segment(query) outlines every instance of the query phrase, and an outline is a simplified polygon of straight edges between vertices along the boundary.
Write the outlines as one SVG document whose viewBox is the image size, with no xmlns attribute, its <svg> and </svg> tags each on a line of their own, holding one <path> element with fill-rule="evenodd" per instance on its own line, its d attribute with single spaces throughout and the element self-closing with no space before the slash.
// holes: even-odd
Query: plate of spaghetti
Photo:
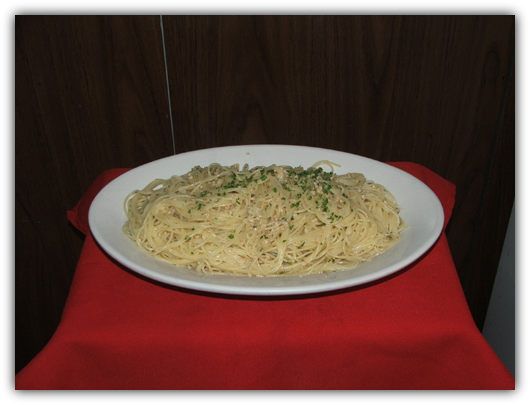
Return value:
<svg viewBox="0 0 530 405">
<path fill-rule="evenodd" d="M 91 231 L 98 244 L 119 263 L 148 278 L 179 287 L 215 293 L 247 295 L 293 295 L 331 291 L 367 283 L 397 272 L 421 257 L 436 241 L 443 229 L 444 213 L 438 198 L 425 184 L 406 172 L 375 160 L 343 152 L 313 147 L 280 145 L 245 145 L 214 148 L 178 154 L 140 166 L 125 173 L 104 187 L 93 201 L 88 215 Z"/>
</svg>

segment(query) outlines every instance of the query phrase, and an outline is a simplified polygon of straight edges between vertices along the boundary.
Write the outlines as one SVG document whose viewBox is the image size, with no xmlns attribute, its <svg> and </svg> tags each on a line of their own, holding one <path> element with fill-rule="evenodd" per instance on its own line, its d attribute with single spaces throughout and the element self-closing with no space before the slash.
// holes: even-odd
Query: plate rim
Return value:
<svg viewBox="0 0 530 405">
<path fill-rule="evenodd" d="M 377 160 L 343 151 L 302 145 L 266 144 L 254 144 L 250 145 L 231 145 L 187 151 L 151 161 L 131 169 L 115 178 L 102 188 L 94 198 L 91 203 L 88 217 L 89 227 L 95 241 L 101 249 L 122 265 L 135 272 L 147 278 L 169 285 L 197 291 L 234 295 L 274 296 L 301 295 L 334 291 L 346 288 L 358 286 L 374 281 L 380 280 L 409 266 L 417 261 L 436 243 L 442 233 L 445 216 L 443 207 L 438 197 L 430 187 L 413 175 L 402 169 Z M 424 194 L 431 197 L 431 203 L 437 214 L 433 225 L 434 231 L 414 253 L 401 260 L 374 273 L 370 273 L 360 276 L 349 278 L 347 283 L 343 280 L 331 281 L 316 284 L 285 286 L 249 286 L 241 287 L 217 282 L 242 277 L 237 277 L 221 275 L 207 275 L 191 274 L 198 280 L 187 280 L 177 277 L 170 277 L 139 265 L 121 252 L 115 250 L 113 246 L 109 245 L 99 230 L 95 216 L 103 198 L 105 198 L 108 192 L 135 173 L 155 164 L 164 164 L 164 162 L 200 154 L 233 150 L 244 151 L 250 149 L 254 150 L 263 148 L 310 150 L 317 152 L 342 154 L 346 157 L 363 160 L 369 164 L 384 167 L 388 170 L 395 171 L 423 189 Z M 279 277 L 276 279 L 297 279 L 296 275 L 289 277 Z M 269 280 L 273 279 L 264 277 L 260 280 Z M 121 207 L 124 201 L 120 201 Z"/>
</svg>

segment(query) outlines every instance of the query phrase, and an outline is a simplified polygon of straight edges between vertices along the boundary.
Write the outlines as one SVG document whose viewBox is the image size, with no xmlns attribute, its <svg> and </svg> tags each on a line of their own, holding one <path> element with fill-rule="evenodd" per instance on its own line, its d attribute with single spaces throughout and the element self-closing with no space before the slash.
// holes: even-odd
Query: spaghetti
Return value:
<svg viewBox="0 0 530 405">
<path fill-rule="evenodd" d="M 155 180 L 141 190 L 135 190 L 123 201 L 127 219 L 122 232 L 143 250 L 156 258 L 178 266 L 192 268 L 199 273 L 258 276 L 295 276 L 349 269 L 369 260 L 398 243 L 405 226 L 399 215 L 399 206 L 390 192 L 384 187 L 366 179 L 362 174 L 352 173 L 340 175 L 334 173 L 332 162 L 322 161 L 308 168 L 271 165 L 249 169 L 247 164 L 240 170 L 239 165 L 227 166 L 212 164 L 207 167 L 196 166 L 185 175 Z M 328 173 L 319 166 L 327 164 L 332 168 Z"/>
</svg>

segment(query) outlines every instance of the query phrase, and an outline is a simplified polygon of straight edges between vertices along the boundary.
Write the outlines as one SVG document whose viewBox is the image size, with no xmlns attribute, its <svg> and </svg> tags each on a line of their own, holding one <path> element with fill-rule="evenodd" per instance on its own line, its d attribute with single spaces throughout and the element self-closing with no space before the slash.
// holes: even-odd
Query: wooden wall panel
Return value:
<svg viewBox="0 0 530 405">
<path fill-rule="evenodd" d="M 491 270 L 500 260 L 511 211 L 514 203 L 515 185 L 515 67 L 512 63 L 510 74 L 506 78 L 509 85 L 503 98 L 502 113 L 499 119 L 496 137 L 487 170 L 485 187 L 481 194 L 481 203 L 476 216 L 480 219 L 475 222 L 473 243 L 466 263 L 467 277 L 463 283 L 466 295 L 473 299 L 468 299 L 468 303 L 477 324 L 483 325 L 485 320 L 490 297 L 492 293 L 496 273 Z"/>
<path fill-rule="evenodd" d="M 383 161 L 410 161 L 422 164 L 456 184 L 457 198 L 452 221 L 446 231 L 462 283 L 472 283 L 484 275 L 490 285 L 499 259 L 496 249 L 487 264 L 477 267 L 483 252 L 472 247 L 482 246 L 491 252 L 491 245 L 502 246 L 503 227 L 499 227 L 499 236 L 493 243 L 487 232 L 477 232 L 477 226 L 488 229 L 488 218 L 480 217 L 484 191 L 498 192 L 498 184 L 492 186 L 489 169 L 496 146 L 498 120 L 503 108 L 503 95 L 510 66 L 510 56 L 514 48 L 514 16 L 164 16 L 165 36 L 177 152 L 231 144 L 280 143 L 325 147 L 358 154 Z M 464 286 L 470 302 L 481 302 L 473 306 L 475 319 L 480 328 L 487 308 L 488 288 L 482 287 L 480 292 L 471 286 Z M 514 196 L 514 188 L 508 188 L 498 209 L 503 212 L 490 211 L 505 219 Z M 514 177 L 513 165 L 504 156 L 497 158 L 495 171 L 501 170 L 503 176 Z M 513 144 L 513 131 L 501 140 Z"/>
<path fill-rule="evenodd" d="M 159 17 L 17 16 L 15 20 L 16 95 L 15 131 L 15 185 L 15 308 L 16 346 L 15 367 L 17 371 L 45 345 L 58 324 L 82 244 L 82 238 L 67 222 L 66 212 L 73 207 L 95 178 L 105 169 L 116 167 L 132 167 L 173 153 Z"/>
<path fill-rule="evenodd" d="M 278 143 L 317 146 L 345 151 L 384 161 L 411 161 L 422 164 L 456 184 L 457 200 L 447 234 L 468 302 L 479 328 L 486 311 L 514 195 L 514 79 L 512 57 L 514 46 L 514 16 L 162 16 L 142 16 L 18 16 L 15 21 L 16 93 L 15 101 L 16 149 L 16 234 L 16 370 L 20 369 L 49 339 L 58 322 L 83 240 L 66 222 L 66 210 L 71 208 L 101 171 L 114 167 L 131 167 L 172 154 L 174 141 L 176 152 L 234 144 Z M 172 108 L 167 101 L 165 50 Z M 174 139 L 171 134 L 170 113 L 173 121 Z"/>
</svg>

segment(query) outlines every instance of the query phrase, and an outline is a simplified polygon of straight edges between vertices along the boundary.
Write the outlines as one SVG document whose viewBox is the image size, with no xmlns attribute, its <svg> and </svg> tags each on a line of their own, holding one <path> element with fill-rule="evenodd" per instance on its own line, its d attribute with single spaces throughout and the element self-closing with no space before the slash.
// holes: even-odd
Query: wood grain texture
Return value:
<svg viewBox="0 0 530 405">
<path fill-rule="evenodd" d="M 396 156 L 420 161 L 430 166 L 446 166 L 447 155 L 451 154 L 455 164 L 466 159 L 447 139 L 460 141 L 468 152 L 474 137 L 460 135 L 470 132 L 479 95 L 483 63 L 477 56 L 485 57 L 492 41 L 496 40 L 489 25 L 474 17 L 431 17 L 267 16 L 165 16 L 169 72 L 178 145 L 185 151 L 200 146 L 256 142 L 319 145 L 360 153 L 385 160 Z"/>
<path fill-rule="evenodd" d="M 413 161 L 427 167 L 457 185 L 456 205 L 446 233 L 471 311 L 480 329 L 487 308 L 514 196 L 515 101 L 512 56 L 515 40 L 515 16 L 163 16 L 163 33 L 159 16 L 17 16 L 15 20 L 16 92 L 15 103 L 16 153 L 15 228 L 16 250 L 16 371 L 42 348 L 57 326 L 83 240 L 66 222 L 66 214 L 105 168 L 131 167 L 172 154 L 174 142 L 177 153 L 216 146 L 264 143 L 316 146 L 350 152 L 383 161 Z M 165 49 L 171 108 L 167 102 Z M 170 113 L 173 121 L 174 138 L 171 133 Z"/>
<path fill-rule="evenodd" d="M 513 63 L 507 79 L 508 83 L 502 105 L 501 114 L 498 125 L 498 132 L 490 158 L 490 162 L 484 188 L 481 194 L 482 200 L 477 214 L 478 219 L 475 225 L 475 233 L 474 242 L 469 253 L 467 264 L 467 277 L 463 284 L 470 308 L 477 325 L 483 326 L 496 275 L 493 271 L 487 271 L 495 264 L 499 263 L 501 256 L 509 220 L 515 197 L 515 68 Z"/>
<path fill-rule="evenodd" d="M 82 244 L 81 236 L 67 223 L 66 212 L 74 206 L 97 176 L 105 169 L 116 167 L 132 167 L 173 153 L 159 17 L 17 16 L 15 21 L 16 91 L 15 226 L 16 370 L 20 369 L 45 345 L 58 324 Z"/>
</svg>

